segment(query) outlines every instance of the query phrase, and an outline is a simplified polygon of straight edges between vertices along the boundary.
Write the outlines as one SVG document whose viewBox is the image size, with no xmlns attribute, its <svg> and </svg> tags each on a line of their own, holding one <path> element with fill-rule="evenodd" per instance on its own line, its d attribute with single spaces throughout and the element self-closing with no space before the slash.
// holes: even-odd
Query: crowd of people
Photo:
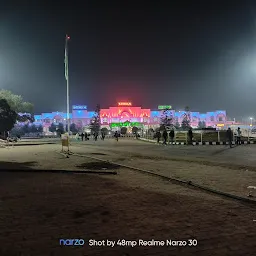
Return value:
<svg viewBox="0 0 256 256">
<path fill-rule="evenodd" d="M 163 137 L 163 144 L 166 145 L 167 145 L 168 137 L 169 134 L 169 141 L 172 145 L 173 144 L 175 135 L 175 133 L 174 129 L 171 129 L 168 135 L 168 132 L 165 128 L 161 135 L 161 133 L 160 130 L 157 131 L 155 135 L 155 136 L 157 139 L 157 143 L 161 143 L 160 142 L 161 137 Z M 188 131 L 188 143 L 192 145 L 193 145 L 193 134 L 192 129 L 191 127 Z"/>
<path fill-rule="evenodd" d="M 174 129 L 171 129 L 168 135 L 168 132 L 165 128 L 161 134 L 160 130 L 158 130 L 153 137 L 157 139 L 157 143 L 160 143 L 161 136 L 163 139 L 163 144 L 166 145 L 167 145 L 168 138 L 169 136 L 169 143 L 173 144 L 175 135 L 175 133 Z M 236 144 L 237 145 L 241 145 L 241 137 L 242 135 L 240 127 L 238 127 L 237 132 L 236 130 L 234 134 L 233 133 L 231 129 L 232 128 L 228 128 L 227 133 L 227 139 L 230 147 L 232 147 L 232 143 L 234 139 Z M 187 133 L 188 143 L 189 145 L 193 145 L 193 133 L 192 128 L 189 128 L 188 132 Z"/>
<path fill-rule="evenodd" d="M 91 136 L 86 133 L 87 132 L 82 132 L 81 134 L 77 133 L 75 137 L 77 139 L 75 140 L 80 140 L 80 137 L 82 141 L 86 140 L 85 141 L 89 140 L 89 136 Z M 96 141 L 98 140 L 99 134 L 98 132 L 95 132 L 91 135 L 93 135 L 93 139 Z M 101 132 L 101 140 L 104 140 L 105 138 L 105 133 L 103 132 Z"/>
<path fill-rule="evenodd" d="M 167 129 L 164 129 L 161 133 L 159 129 L 154 135 L 154 139 L 155 137 L 157 139 L 157 143 L 160 143 L 161 138 L 163 138 L 163 144 L 167 146 L 168 140 L 169 137 L 169 143 L 173 144 L 175 141 L 175 133 L 174 129 L 167 131 Z M 227 134 L 227 139 L 230 147 L 232 147 L 232 143 L 235 137 L 235 142 L 237 145 L 241 145 L 241 130 L 238 126 L 237 132 L 236 130 L 234 134 L 230 127 L 229 129 L 228 127 Z M 82 134 L 77 133 L 75 137 L 76 137 L 77 140 L 80 140 L 85 141 L 89 140 L 90 134 L 89 135 L 85 132 L 80 133 Z M 189 128 L 188 132 L 187 133 L 187 140 L 189 145 L 193 145 L 193 133 L 192 128 Z M 99 133 L 98 132 L 94 132 L 93 134 L 92 132 L 93 140 L 97 141 L 99 137 Z M 117 130 L 113 136 L 117 142 L 119 140 L 120 134 Z M 100 135 L 100 139 L 104 141 L 105 137 L 105 133 L 101 131 Z M 137 139 L 141 136 L 137 132 L 135 135 Z"/>
<path fill-rule="evenodd" d="M 241 137 L 242 135 L 240 127 L 238 127 L 237 131 L 235 131 L 234 135 L 233 133 L 230 127 L 229 127 L 227 131 L 227 136 L 230 148 L 231 146 L 232 148 L 232 142 L 234 137 L 235 139 L 236 146 L 237 145 L 241 145 Z"/>
<path fill-rule="evenodd" d="M 77 140 L 80 140 L 85 141 L 89 140 L 89 139 L 91 135 L 86 133 L 87 132 L 83 132 L 79 134 L 78 132 L 75 136 L 76 141 Z M 93 134 L 92 132 L 93 140 L 97 141 L 99 137 L 100 136 L 100 139 L 104 141 L 106 136 L 107 135 L 103 132 L 100 133 L 100 135 L 99 134 L 98 132 L 93 132 Z M 114 136 L 114 138 L 118 141 L 119 136 L 120 138 L 120 133 L 119 133 L 116 131 L 113 136 Z"/>
</svg>

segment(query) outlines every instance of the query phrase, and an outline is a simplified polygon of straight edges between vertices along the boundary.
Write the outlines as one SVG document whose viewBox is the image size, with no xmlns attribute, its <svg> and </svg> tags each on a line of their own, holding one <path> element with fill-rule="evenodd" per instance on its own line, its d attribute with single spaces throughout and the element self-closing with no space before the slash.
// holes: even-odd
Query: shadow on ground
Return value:
<svg viewBox="0 0 256 256">
<path fill-rule="evenodd" d="M 120 167 L 119 165 L 113 164 L 112 163 L 99 161 L 100 162 L 94 162 L 84 163 L 80 165 L 77 165 L 77 167 L 81 168 L 85 168 L 89 170 L 98 170 L 105 169 L 110 170 L 119 169 Z"/>
<path fill-rule="evenodd" d="M 17 170 L 32 170 L 33 168 L 33 167 L 38 163 L 34 161 L 26 162 L 14 162 L 0 161 L 0 171 Z"/>
<path fill-rule="evenodd" d="M 104 153 L 89 153 L 92 155 L 107 155 Z"/>
<path fill-rule="evenodd" d="M 227 147 L 219 150 L 217 150 L 211 154 L 214 155 L 212 156 L 220 154 L 228 150 L 230 150 L 234 148 L 232 147 L 233 148 Z"/>
<path fill-rule="evenodd" d="M 238 147 L 238 145 L 232 145 L 231 149 L 229 146 L 221 149 L 220 150 L 216 150 L 216 151 L 211 154 L 213 155 L 217 155 L 223 153 L 224 151 L 231 150 Z"/>
</svg>

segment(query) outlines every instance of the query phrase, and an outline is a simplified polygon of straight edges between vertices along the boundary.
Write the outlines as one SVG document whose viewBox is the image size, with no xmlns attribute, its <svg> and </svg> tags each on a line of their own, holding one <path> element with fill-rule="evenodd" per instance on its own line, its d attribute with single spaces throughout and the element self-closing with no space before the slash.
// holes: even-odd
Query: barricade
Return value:
<svg viewBox="0 0 256 256">
<path fill-rule="evenodd" d="M 67 147 L 68 151 L 67 149 L 68 154 L 70 151 L 69 149 L 70 145 L 70 141 L 69 136 L 66 132 L 66 134 L 62 134 L 61 136 L 62 148 L 62 152 L 64 152 L 64 147 Z"/>
</svg>

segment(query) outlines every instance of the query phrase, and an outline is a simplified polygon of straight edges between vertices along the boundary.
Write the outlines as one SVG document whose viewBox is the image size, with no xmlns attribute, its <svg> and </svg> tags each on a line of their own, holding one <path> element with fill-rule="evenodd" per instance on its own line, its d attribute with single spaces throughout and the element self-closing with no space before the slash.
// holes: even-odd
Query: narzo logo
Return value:
<svg viewBox="0 0 256 256">
<path fill-rule="evenodd" d="M 85 242 L 84 243 L 84 239 L 60 239 L 60 245 L 67 246 L 83 246 Z"/>
</svg>

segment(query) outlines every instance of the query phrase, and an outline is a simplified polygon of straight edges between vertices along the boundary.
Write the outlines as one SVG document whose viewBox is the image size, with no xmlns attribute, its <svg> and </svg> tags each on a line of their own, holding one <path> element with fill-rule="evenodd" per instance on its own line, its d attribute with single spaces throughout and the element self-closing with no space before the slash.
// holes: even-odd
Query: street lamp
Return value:
<svg viewBox="0 0 256 256">
<path fill-rule="evenodd" d="M 251 116 L 250 119 L 251 121 L 250 126 L 252 126 L 252 122 L 253 118 Z"/>
</svg>

